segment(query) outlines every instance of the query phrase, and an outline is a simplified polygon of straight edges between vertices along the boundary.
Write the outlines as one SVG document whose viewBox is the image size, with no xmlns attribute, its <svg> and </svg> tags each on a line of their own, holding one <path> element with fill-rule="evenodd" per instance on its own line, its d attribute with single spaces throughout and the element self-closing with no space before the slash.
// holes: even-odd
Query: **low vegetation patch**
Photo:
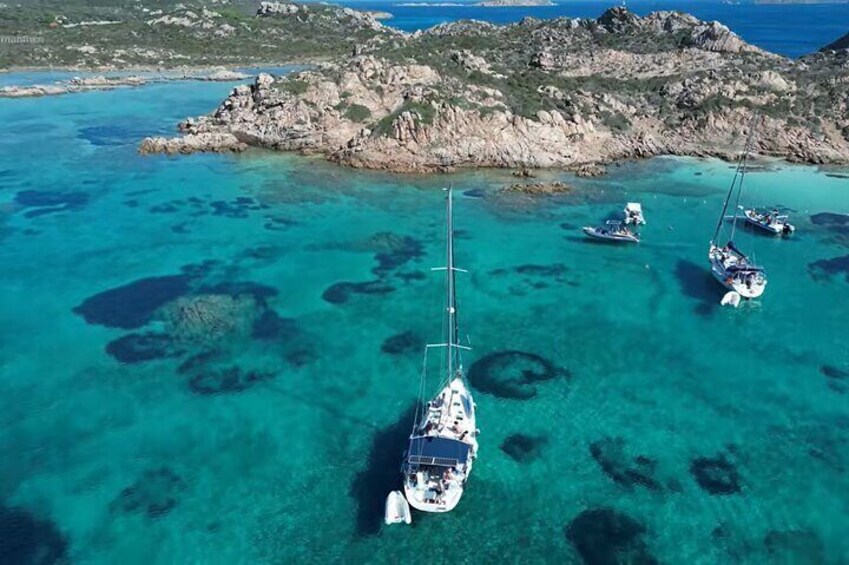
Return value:
<svg viewBox="0 0 849 565">
<path fill-rule="evenodd" d="M 370 118 L 372 114 L 368 107 L 358 104 L 352 104 L 347 109 L 344 114 L 345 117 L 350 120 L 356 122 L 366 122 Z"/>
</svg>

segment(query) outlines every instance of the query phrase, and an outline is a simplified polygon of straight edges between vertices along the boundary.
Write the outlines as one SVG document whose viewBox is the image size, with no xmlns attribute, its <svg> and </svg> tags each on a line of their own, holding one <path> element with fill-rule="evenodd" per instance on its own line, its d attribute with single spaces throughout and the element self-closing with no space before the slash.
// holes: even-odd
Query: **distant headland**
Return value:
<svg viewBox="0 0 849 565">
<path fill-rule="evenodd" d="M 484 0 L 474 4 L 475 6 L 486 7 L 528 7 L 549 6 L 553 6 L 557 5 L 549 0 Z"/>
<path fill-rule="evenodd" d="M 667 154 L 732 158 L 739 152 L 754 113 L 764 116 L 756 152 L 799 162 L 849 164 L 849 50 L 829 49 L 794 61 L 751 46 L 719 22 L 706 22 L 681 12 L 657 12 L 641 17 L 623 8 L 611 8 L 596 19 L 533 19 L 504 26 L 469 20 L 442 24 L 410 35 L 380 27 L 349 52 L 313 69 L 283 77 L 260 75 L 253 84 L 237 87 L 212 114 L 180 123 L 181 137 L 145 139 L 140 148 L 143 153 L 181 153 L 199 151 L 241 151 L 251 146 L 322 155 L 332 161 L 349 166 L 404 172 L 450 171 L 460 167 L 566 168 L 584 175 L 600 174 L 606 164 L 619 160 Z M 279 11 L 273 18 L 292 18 Z"/>
</svg>

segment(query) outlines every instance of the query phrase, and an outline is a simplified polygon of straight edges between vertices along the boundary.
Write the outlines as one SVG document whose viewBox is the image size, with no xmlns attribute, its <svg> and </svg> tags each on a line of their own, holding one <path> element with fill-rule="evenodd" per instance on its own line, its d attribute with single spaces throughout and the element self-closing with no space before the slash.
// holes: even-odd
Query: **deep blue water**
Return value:
<svg viewBox="0 0 849 565">
<path fill-rule="evenodd" d="M 724 4 L 719 2 L 633 0 L 627 2 L 627 8 L 641 15 L 660 10 L 676 10 L 688 12 L 704 20 L 717 20 L 728 26 L 747 41 L 769 51 L 792 57 L 796 57 L 815 51 L 838 38 L 849 31 L 849 3 L 808 5 L 802 4 L 777 5 L 759 4 Z M 402 6 L 406 1 L 350 1 L 342 3 L 361 9 L 389 11 L 395 18 L 383 21 L 388 25 L 409 31 L 426 28 L 443 22 L 464 19 L 476 19 L 502 23 L 516 22 L 527 16 L 540 18 L 569 17 L 595 18 L 611 6 L 621 5 L 621 2 L 575 0 L 548 7 L 485 8 L 471 5 L 455 6 Z M 429 0 L 409 0 L 416 2 Z"/>
</svg>

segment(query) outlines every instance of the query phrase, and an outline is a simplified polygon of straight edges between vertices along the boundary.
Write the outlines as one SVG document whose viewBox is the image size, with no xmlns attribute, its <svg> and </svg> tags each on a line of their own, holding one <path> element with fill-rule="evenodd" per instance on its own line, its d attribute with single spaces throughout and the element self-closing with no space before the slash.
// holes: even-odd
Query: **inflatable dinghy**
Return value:
<svg viewBox="0 0 849 565">
<path fill-rule="evenodd" d="M 723 297 L 721 301 L 721 305 L 730 305 L 736 308 L 738 307 L 741 301 L 741 295 L 734 291 L 728 291 Z"/>
<path fill-rule="evenodd" d="M 389 525 L 403 522 L 407 524 L 411 524 L 411 513 L 409 505 L 406 499 L 401 491 L 391 491 L 387 497 L 385 511 L 385 523 Z"/>
</svg>

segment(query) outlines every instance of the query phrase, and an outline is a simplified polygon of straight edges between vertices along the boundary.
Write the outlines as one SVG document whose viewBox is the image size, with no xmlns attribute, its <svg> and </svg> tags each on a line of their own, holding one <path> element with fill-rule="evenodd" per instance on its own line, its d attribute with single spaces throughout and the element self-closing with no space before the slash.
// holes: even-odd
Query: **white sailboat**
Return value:
<svg viewBox="0 0 849 565">
<path fill-rule="evenodd" d="M 768 282 L 764 269 L 753 261 L 735 245 L 733 240 L 736 233 L 740 196 L 745 175 L 749 153 L 753 142 L 755 126 L 755 121 L 753 120 L 743 154 L 738 163 L 713 237 L 710 243 L 708 257 L 713 275 L 723 286 L 747 299 L 756 298 L 762 295 Z M 730 200 L 735 193 L 736 188 L 736 200 L 730 236 L 726 244 L 722 247 L 718 244 L 720 233 L 723 227 Z"/>
<path fill-rule="evenodd" d="M 455 508 L 462 496 L 478 450 L 475 404 L 465 378 L 460 352 L 469 348 L 459 344 L 455 287 L 455 273 L 462 270 L 454 267 L 452 193 L 450 187 L 447 192 L 447 265 L 433 270 L 444 270 L 446 274 L 445 334 L 447 338 L 446 342 L 426 346 L 418 408 L 402 469 L 405 498 L 413 508 L 426 512 L 447 512 Z M 445 361 L 439 391 L 431 400 L 425 403 L 428 351 L 434 348 L 445 349 Z"/>
</svg>

